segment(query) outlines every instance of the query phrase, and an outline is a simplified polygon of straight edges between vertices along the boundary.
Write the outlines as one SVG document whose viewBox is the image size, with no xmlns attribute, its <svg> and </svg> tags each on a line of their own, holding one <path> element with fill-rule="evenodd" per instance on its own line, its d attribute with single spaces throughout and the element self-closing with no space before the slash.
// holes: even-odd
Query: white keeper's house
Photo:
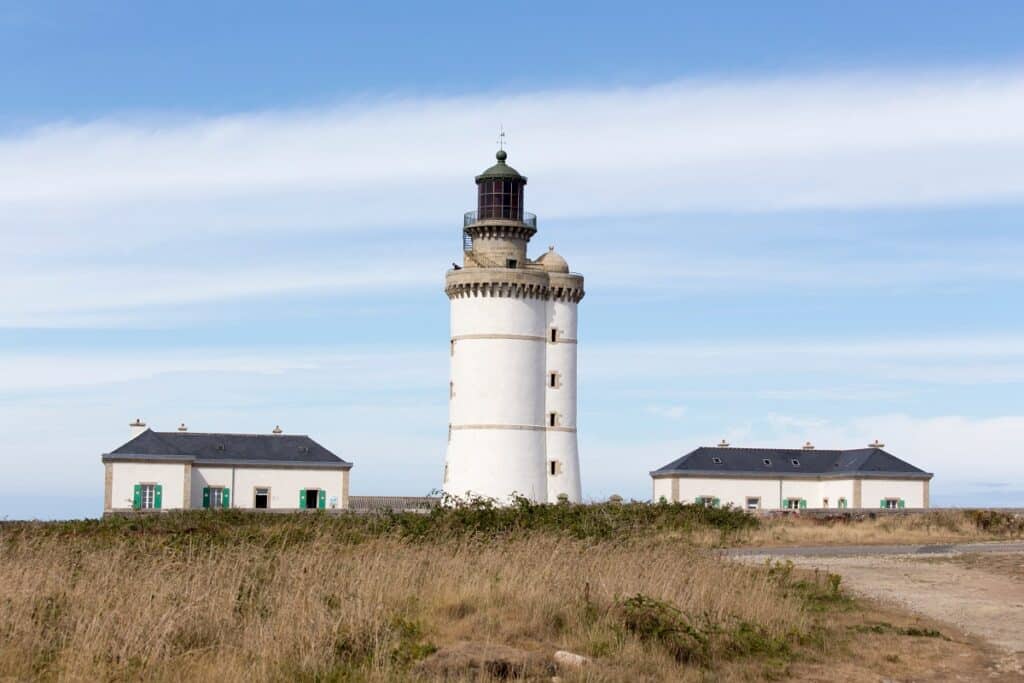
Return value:
<svg viewBox="0 0 1024 683">
<path fill-rule="evenodd" d="M 701 447 L 649 474 L 653 480 L 653 500 L 723 506 L 729 505 L 749 510 L 812 509 L 896 509 L 929 507 L 929 488 L 932 475 L 886 452 L 878 441 L 865 448 L 846 450 L 818 450 L 809 443 L 797 449 L 736 448 L 723 441 L 716 447 Z"/>
<path fill-rule="evenodd" d="M 138 419 L 130 425 L 132 438 L 119 448 L 102 455 L 105 471 L 104 512 L 214 508 L 277 509 L 281 510 L 348 508 L 350 463 L 343 460 L 306 435 L 285 434 L 278 428 L 267 434 L 194 433 L 181 426 L 174 432 L 154 432 Z"/>
</svg>

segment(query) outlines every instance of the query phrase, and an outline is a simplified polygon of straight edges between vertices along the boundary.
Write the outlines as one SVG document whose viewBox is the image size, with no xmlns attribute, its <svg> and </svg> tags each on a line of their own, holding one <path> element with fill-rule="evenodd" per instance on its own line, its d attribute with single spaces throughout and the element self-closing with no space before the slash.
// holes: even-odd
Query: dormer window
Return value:
<svg viewBox="0 0 1024 683">
<path fill-rule="evenodd" d="M 506 259 L 506 267 L 511 269 L 515 269 L 518 265 L 518 261 L 515 259 Z"/>
<path fill-rule="evenodd" d="M 714 464 L 722 464 L 722 459 L 718 457 L 713 457 L 712 460 Z"/>
<path fill-rule="evenodd" d="M 762 461 L 765 466 L 771 466 L 771 460 L 767 458 L 766 458 Z"/>
<path fill-rule="evenodd" d="M 792 466 L 794 467 L 798 467 L 801 465 L 800 464 L 799 460 L 795 459 L 792 459 L 791 462 Z"/>
</svg>

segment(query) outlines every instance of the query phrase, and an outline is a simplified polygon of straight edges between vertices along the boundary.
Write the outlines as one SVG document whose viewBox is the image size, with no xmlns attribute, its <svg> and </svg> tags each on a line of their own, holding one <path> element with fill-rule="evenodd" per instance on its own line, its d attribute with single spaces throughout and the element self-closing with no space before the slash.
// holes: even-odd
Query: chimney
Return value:
<svg viewBox="0 0 1024 683">
<path fill-rule="evenodd" d="M 280 435 L 284 432 L 283 431 L 278 424 L 272 431 L 272 434 L 276 435 Z"/>
<path fill-rule="evenodd" d="M 181 423 L 177 429 L 178 432 L 187 432 L 188 430 L 187 425 L 186 427 L 185 423 Z"/>
<path fill-rule="evenodd" d="M 879 449 L 884 448 L 885 444 L 881 442 L 877 439 L 872 443 L 868 444 L 869 449 L 870 448 L 875 448 Z"/>
<path fill-rule="evenodd" d="M 147 430 L 147 426 L 140 418 L 136 418 L 136 420 L 129 424 L 130 430 L 130 438 L 134 439 L 136 437 Z"/>
<path fill-rule="evenodd" d="M 727 448 L 731 445 L 724 439 L 722 439 L 717 445 L 717 447 L 722 448 Z"/>
<path fill-rule="evenodd" d="M 815 446 L 809 441 L 807 441 L 802 447 L 803 450 L 814 450 Z"/>
</svg>

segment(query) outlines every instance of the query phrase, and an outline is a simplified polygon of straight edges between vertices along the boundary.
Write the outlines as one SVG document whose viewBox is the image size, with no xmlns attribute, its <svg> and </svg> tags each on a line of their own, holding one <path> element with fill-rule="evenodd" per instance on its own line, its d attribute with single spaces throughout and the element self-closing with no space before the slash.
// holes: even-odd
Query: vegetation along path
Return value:
<svg viewBox="0 0 1024 683">
<path fill-rule="evenodd" d="M 974 544 L 886 546 L 808 547 L 730 550 L 730 555 L 752 562 L 788 560 L 798 567 L 817 569 L 837 573 L 843 577 L 843 585 L 858 594 L 884 602 L 901 606 L 929 617 L 955 625 L 964 632 L 980 637 L 1009 653 L 1003 668 L 1024 673 L 1024 542 Z"/>
</svg>

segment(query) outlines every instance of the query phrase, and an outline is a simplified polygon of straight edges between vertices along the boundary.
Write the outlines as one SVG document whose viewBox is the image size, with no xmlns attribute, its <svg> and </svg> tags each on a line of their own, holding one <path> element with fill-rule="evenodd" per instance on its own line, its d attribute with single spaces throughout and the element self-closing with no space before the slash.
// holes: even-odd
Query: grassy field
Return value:
<svg viewBox="0 0 1024 683">
<path fill-rule="evenodd" d="M 548 680 L 556 671 L 563 680 L 752 680 L 790 677 L 802 667 L 855 658 L 858 640 L 880 636 L 865 625 L 877 616 L 844 594 L 837 575 L 796 573 L 791 566 L 746 566 L 719 558 L 708 546 L 762 541 L 774 526 L 736 511 L 674 505 L 521 506 L 501 510 L 483 506 L 417 515 L 258 515 L 235 512 L 191 512 L 79 522 L 0 524 L 0 678 L 91 680 L 473 680 L 519 676 Z M 507 666 L 484 662 L 482 671 L 444 656 L 452 646 L 485 651 L 487 645 L 511 647 L 526 655 Z M 561 648 L 593 659 L 581 670 L 558 668 L 550 656 Z M 934 627 L 910 624 L 885 635 L 938 642 Z M 1009 521 L 971 537 L 1020 534 Z M 969 521 L 952 525 L 955 533 L 968 534 Z"/>
</svg>

